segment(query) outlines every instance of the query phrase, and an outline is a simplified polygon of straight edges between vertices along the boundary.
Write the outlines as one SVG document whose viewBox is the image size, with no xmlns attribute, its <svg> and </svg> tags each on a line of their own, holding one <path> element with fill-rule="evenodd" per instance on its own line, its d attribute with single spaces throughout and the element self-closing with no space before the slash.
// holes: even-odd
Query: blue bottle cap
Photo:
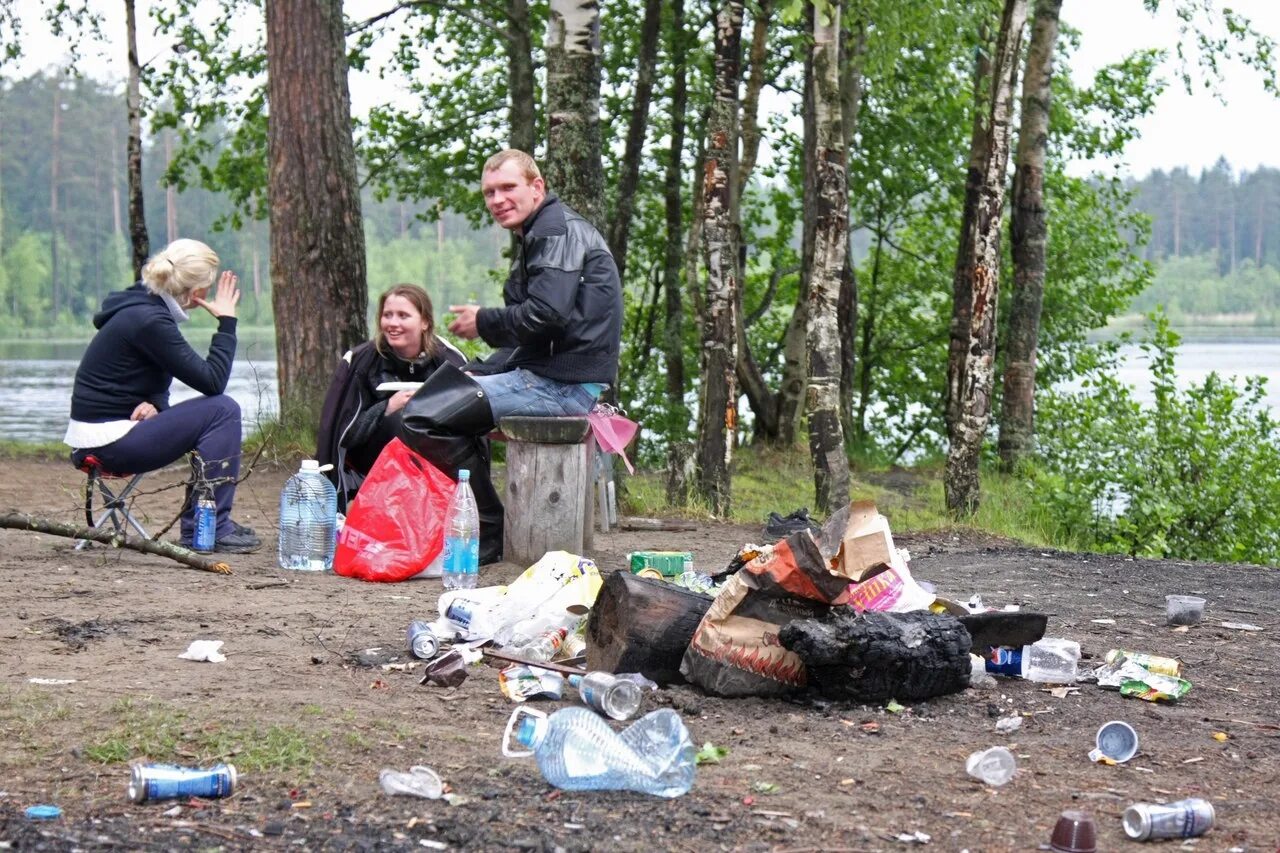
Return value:
<svg viewBox="0 0 1280 853">
<path fill-rule="evenodd" d="M 469 481 L 470 475 L 470 471 L 467 469 L 458 469 L 458 478 L 460 482 Z"/>
<path fill-rule="evenodd" d="M 58 818 L 62 816 L 62 812 L 61 808 L 55 805 L 43 804 L 28 807 L 25 812 L 27 818 L 34 820 L 49 820 Z"/>
<path fill-rule="evenodd" d="M 515 733 L 516 740 L 522 745 L 529 748 L 534 748 L 538 726 L 537 725 L 537 718 L 529 716 L 525 716 L 520 721 L 519 727 Z"/>
</svg>

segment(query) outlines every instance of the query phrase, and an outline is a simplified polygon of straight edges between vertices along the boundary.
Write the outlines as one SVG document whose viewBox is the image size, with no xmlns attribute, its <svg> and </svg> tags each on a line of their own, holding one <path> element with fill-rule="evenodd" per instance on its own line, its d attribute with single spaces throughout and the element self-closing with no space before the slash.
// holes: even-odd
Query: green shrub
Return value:
<svg viewBox="0 0 1280 853">
<path fill-rule="evenodd" d="M 1267 410 L 1264 378 L 1224 379 L 1215 374 L 1185 391 L 1177 388 L 1174 361 L 1179 340 L 1164 316 L 1156 314 L 1150 337 L 1141 344 L 1149 359 L 1155 403 L 1144 406 L 1102 365 L 1088 376 L 1081 392 L 1045 394 L 1039 405 L 1038 463 L 1032 475 L 1036 496 L 1054 511 L 1067 536 L 1074 535 L 1093 547 L 1135 555 L 1280 564 L 1280 427 Z"/>
</svg>

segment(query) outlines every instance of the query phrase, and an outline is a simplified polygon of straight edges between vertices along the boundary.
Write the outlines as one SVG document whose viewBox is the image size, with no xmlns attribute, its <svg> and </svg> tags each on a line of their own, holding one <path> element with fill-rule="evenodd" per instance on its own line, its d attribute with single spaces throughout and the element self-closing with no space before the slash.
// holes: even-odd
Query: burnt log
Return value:
<svg viewBox="0 0 1280 853">
<path fill-rule="evenodd" d="M 780 643 L 803 659 L 810 684 L 828 698 L 874 704 L 890 700 L 917 701 L 960 691 L 968 686 L 971 671 L 969 634 L 959 620 L 950 615 L 916 611 L 905 613 L 854 612 L 851 608 L 835 608 L 823 619 L 803 619 L 790 622 L 779 631 Z"/>
<path fill-rule="evenodd" d="M 959 620 L 969 632 L 973 649 L 985 649 L 998 646 L 1020 647 L 1032 644 L 1043 638 L 1047 627 L 1047 615 L 1024 611 L 990 611 L 960 616 Z"/>
<path fill-rule="evenodd" d="M 590 613 L 586 628 L 586 669 L 613 672 L 638 672 L 660 685 L 683 681 L 680 671 L 681 660 L 696 628 L 713 600 L 712 596 L 694 592 L 665 581 L 638 577 L 626 572 L 614 572 L 606 577 Z"/>
</svg>

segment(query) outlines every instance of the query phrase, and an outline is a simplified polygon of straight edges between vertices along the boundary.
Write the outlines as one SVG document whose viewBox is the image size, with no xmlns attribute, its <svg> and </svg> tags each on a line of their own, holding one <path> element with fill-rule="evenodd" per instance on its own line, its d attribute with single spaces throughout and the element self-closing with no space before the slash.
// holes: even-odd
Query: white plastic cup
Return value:
<svg viewBox="0 0 1280 853">
<path fill-rule="evenodd" d="M 966 772 L 972 777 L 992 786 L 1001 786 L 1011 780 L 1016 770 L 1016 758 L 1006 747 L 998 746 L 972 753 L 966 761 Z"/>
<path fill-rule="evenodd" d="M 1183 595 L 1166 595 L 1166 602 L 1167 624 L 1171 626 L 1187 626 L 1199 624 L 1205 608 L 1206 600 L 1202 597 Z"/>
<path fill-rule="evenodd" d="M 1096 748 L 1092 754 L 1096 753 L 1117 763 L 1125 763 L 1137 754 L 1139 742 L 1138 735 L 1131 725 L 1123 721 L 1115 720 L 1104 723 L 1098 730 L 1095 738 Z"/>
</svg>

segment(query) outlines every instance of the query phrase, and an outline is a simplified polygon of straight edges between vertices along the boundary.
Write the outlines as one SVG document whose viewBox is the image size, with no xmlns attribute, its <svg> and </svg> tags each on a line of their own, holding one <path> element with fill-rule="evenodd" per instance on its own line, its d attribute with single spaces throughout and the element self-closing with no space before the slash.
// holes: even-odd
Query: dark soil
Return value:
<svg viewBox="0 0 1280 853">
<path fill-rule="evenodd" d="M 1177 705 L 1156 705 L 1084 684 L 1064 697 L 1018 679 L 914 704 L 901 711 L 818 700 L 715 699 L 682 685 L 648 695 L 646 704 L 679 710 L 696 740 L 730 750 L 720 763 L 701 765 L 692 792 L 670 802 L 628 793 L 561 793 L 546 785 L 533 762 L 500 756 L 500 735 L 513 706 L 499 693 L 496 669 L 476 665 L 460 688 L 419 686 L 420 671 L 400 669 L 405 625 L 415 617 L 434 618 L 439 581 L 381 585 L 276 569 L 272 531 L 280 488 L 289 471 L 258 470 L 242 487 L 237 519 L 267 533 L 266 550 L 232 560 L 234 575 L 218 576 L 128 551 L 71 550 L 69 540 L 0 530 L 0 732 L 0 845 L 23 850 L 322 849 L 713 850 L 903 850 L 899 834 L 926 833 L 930 850 L 1033 850 L 1045 844 L 1062 809 L 1083 808 L 1097 819 L 1099 851 L 1127 848 L 1119 816 L 1131 802 L 1206 797 L 1216 805 L 1217 826 L 1194 845 L 1197 850 L 1274 850 L 1280 842 L 1280 653 L 1280 572 L 1256 568 L 1051 552 L 965 535 L 900 536 L 915 575 L 954 600 L 977 593 L 990 605 L 1016 604 L 1049 614 L 1048 634 L 1079 640 L 1089 668 L 1114 646 L 1180 657 L 1195 688 Z M 237 792 L 224 800 L 130 804 L 125 797 L 130 761 L 150 747 L 190 764 L 221 757 L 241 767 Z M 645 548 L 692 550 L 700 569 L 722 568 L 742 544 L 762 538 L 758 527 L 703 524 L 691 532 L 601 534 L 591 555 L 605 572 L 624 568 L 628 551 Z M 6 462 L 0 480 L 0 509 L 17 508 L 63 521 L 75 521 L 82 475 L 57 462 Z M 458 797 L 454 803 L 387 797 L 377 783 L 380 768 L 434 767 Z M 1139 755 L 1123 766 L 1094 765 L 1086 757 L 1099 725 L 1114 718 L 1130 721 L 1141 738 Z M 996 744 L 1008 745 L 1018 757 L 1018 774 L 1003 788 L 986 788 L 963 772 L 968 753 Z M 1166 593 L 1201 594 L 1210 600 L 1204 622 L 1181 633 L 1164 626 Z M 176 657 L 195 639 L 223 639 L 224 664 L 194 663 Z M 177 490 L 154 491 L 143 501 L 154 527 L 164 526 Z M 27 806 L 57 803 L 64 816 L 49 823 L 26 819 Z M 507 581 L 524 567 L 503 564 L 483 570 L 481 583 Z M 1017 713 L 1025 720 L 1011 736 L 995 732 L 996 719 Z M 1223 627 L 1224 622 L 1253 623 L 1259 632 Z"/>
</svg>

